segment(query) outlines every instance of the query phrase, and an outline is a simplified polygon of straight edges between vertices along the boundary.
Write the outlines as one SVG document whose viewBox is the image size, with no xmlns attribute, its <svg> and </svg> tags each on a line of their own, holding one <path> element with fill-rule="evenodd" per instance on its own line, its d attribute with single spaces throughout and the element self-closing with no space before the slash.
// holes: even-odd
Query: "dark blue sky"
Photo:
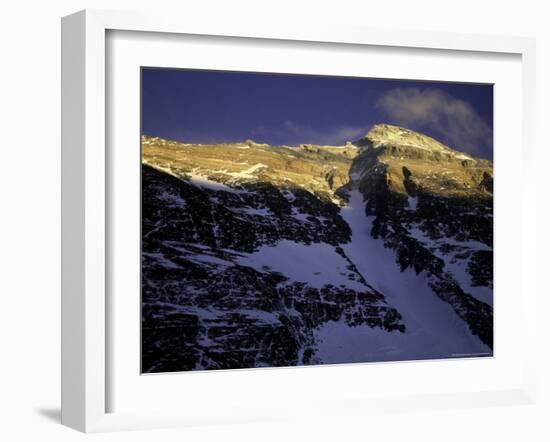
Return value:
<svg viewBox="0 0 550 442">
<path fill-rule="evenodd" d="M 142 69 L 142 133 L 185 142 L 200 143 L 235 141 L 250 139 L 275 145 L 304 143 L 341 144 L 348 140 L 354 140 L 365 134 L 373 124 L 384 122 L 399 125 L 430 135 L 454 148 L 479 156 L 492 159 L 493 87 L 489 85 L 337 77 L 147 68 Z"/>
</svg>

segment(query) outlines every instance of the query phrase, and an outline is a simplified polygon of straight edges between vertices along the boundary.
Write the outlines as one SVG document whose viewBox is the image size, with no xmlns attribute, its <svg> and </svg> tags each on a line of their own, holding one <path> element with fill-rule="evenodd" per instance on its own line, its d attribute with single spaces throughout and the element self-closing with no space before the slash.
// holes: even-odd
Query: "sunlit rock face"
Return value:
<svg viewBox="0 0 550 442">
<path fill-rule="evenodd" d="M 251 141 L 212 145 L 184 144 L 152 137 L 142 137 L 142 372 L 220 369 L 452 357 L 461 354 L 491 354 L 492 339 L 492 164 L 455 151 L 426 136 L 395 126 L 377 125 L 361 140 L 341 146 L 272 146 Z M 413 291 L 411 279 L 419 284 Z"/>
<path fill-rule="evenodd" d="M 441 197 L 492 200 L 492 182 L 493 166 L 491 161 L 475 158 L 462 152 L 456 151 L 429 137 L 410 130 L 395 126 L 381 124 L 375 126 L 365 137 L 357 141 L 361 154 L 352 164 L 352 174 L 372 176 L 372 167 L 378 167 L 378 171 L 383 171 L 391 191 L 403 195 L 415 194 L 415 187 L 421 188 L 423 193 Z"/>
</svg>

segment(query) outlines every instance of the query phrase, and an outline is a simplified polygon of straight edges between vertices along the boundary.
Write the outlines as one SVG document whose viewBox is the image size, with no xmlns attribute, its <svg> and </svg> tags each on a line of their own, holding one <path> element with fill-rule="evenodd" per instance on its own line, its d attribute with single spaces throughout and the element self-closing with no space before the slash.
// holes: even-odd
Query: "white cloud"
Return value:
<svg viewBox="0 0 550 442">
<path fill-rule="evenodd" d="M 377 106 L 396 124 L 415 130 L 428 129 L 437 133 L 435 137 L 439 136 L 441 141 L 445 142 L 455 149 L 466 151 L 474 155 L 491 156 L 493 140 L 493 131 L 485 122 L 471 105 L 464 101 L 453 97 L 436 89 L 398 88 L 388 92 L 378 101 Z"/>
</svg>

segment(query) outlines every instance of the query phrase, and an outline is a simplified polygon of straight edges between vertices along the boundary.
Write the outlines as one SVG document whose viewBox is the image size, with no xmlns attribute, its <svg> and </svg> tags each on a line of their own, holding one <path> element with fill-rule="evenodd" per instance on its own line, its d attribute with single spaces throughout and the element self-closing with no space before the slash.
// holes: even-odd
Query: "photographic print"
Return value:
<svg viewBox="0 0 550 442">
<path fill-rule="evenodd" d="M 348 77 L 173 69 L 146 67 L 141 69 L 141 373 L 152 373 L 493 356 L 493 85 Z"/>
</svg>

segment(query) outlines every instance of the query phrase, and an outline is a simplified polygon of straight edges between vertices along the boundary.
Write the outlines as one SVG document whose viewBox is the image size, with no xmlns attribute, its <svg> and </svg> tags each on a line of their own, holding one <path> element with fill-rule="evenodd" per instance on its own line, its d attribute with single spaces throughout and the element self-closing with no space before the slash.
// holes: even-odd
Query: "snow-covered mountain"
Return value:
<svg viewBox="0 0 550 442">
<path fill-rule="evenodd" d="M 185 144 L 144 136 L 142 140 L 142 370 L 152 372 L 437 358 L 492 354 L 492 164 L 449 148 L 428 137 L 396 126 L 377 125 L 362 139 L 344 146 L 273 146 L 251 142 L 211 145 Z"/>
</svg>

